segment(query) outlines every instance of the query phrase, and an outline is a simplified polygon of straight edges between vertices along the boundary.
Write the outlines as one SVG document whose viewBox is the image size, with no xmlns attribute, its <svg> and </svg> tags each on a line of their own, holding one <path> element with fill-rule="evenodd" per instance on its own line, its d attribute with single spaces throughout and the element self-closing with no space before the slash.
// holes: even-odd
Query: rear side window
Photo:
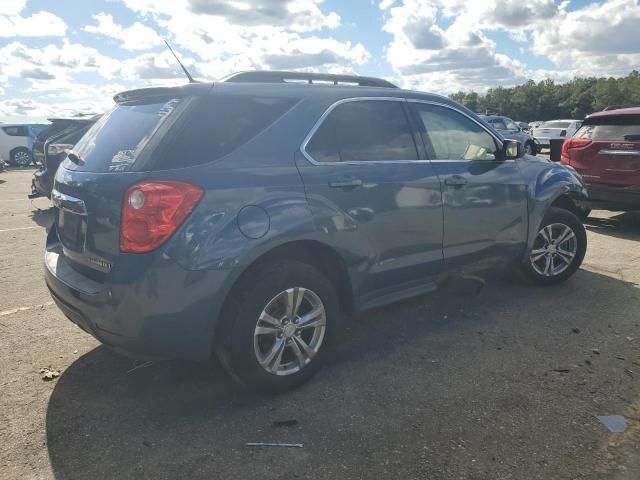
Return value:
<svg viewBox="0 0 640 480">
<path fill-rule="evenodd" d="M 361 100 L 343 103 L 332 110 L 306 146 L 307 153 L 317 161 L 380 161 L 416 160 L 418 156 L 408 120 L 401 102 L 395 101 Z"/>
<path fill-rule="evenodd" d="M 3 130 L 7 135 L 12 136 L 27 136 L 28 134 L 27 128 L 24 126 L 13 126 L 11 127 L 3 127 Z"/>
<path fill-rule="evenodd" d="M 624 116 L 611 116 L 594 118 L 585 120 L 581 128 L 575 133 L 574 138 L 586 139 L 594 141 L 619 141 L 640 142 L 640 116 L 634 115 L 626 115 Z"/>
<path fill-rule="evenodd" d="M 164 141 L 159 146 L 153 154 L 153 169 L 168 169 L 201 164 L 221 158 L 248 142 L 272 124 L 296 103 L 296 99 L 286 98 L 251 96 L 214 96 L 195 99 Z"/>
</svg>

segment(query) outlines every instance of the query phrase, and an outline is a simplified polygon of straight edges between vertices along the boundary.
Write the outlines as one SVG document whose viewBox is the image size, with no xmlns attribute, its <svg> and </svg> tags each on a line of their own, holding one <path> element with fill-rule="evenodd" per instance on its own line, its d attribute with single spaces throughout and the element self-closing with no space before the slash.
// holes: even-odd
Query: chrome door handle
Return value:
<svg viewBox="0 0 640 480">
<path fill-rule="evenodd" d="M 467 184 L 467 180 L 463 177 L 459 175 L 454 175 L 445 179 L 444 184 L 450 186 L 463 186 Z"/>
<path fill-rule="evenodd" d="M 353 188 L 362 186 L 363 183 L 362 180 L 354 178 L 342 178 L 337 180 L 329 182 L 329 186 L 333 188 Z"/>
</svg>

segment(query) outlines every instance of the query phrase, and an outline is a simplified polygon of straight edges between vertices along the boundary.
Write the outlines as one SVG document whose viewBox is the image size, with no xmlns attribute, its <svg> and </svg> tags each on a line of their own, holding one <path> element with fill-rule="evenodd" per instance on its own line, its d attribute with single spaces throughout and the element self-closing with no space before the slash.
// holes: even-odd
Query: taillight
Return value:
<svg viewBox="0 0 640 480">
<path fill-rule="evenodd" d="M 564 141 L 562 147 L 561 158 L 561 162 L 565 163 L 570 165 L 571 161 L 571 151 L 584 148 L 590 145 L 593 141 L 586 139 L 581 139 L 571 138 Z"/>
<path fill-rule="evenodd" d="M 567 132 L 567 131 L 568 130 L 564 129 L 560 132 L 559 136 L 564 137 L 566 136 Z"/>
<path fill-rule="evenodd" d="M 153 250 L 163 244 L 177 229 L 200 201 L 203 195 L 203 191 L 201 187 L 189 183 L 169 180 L 151 180 L 138 183 L 130 187 L 125 194 L 122 210 L 120 236 L 120 251 L 127 253 L 145 253 Z"/>
</svg>

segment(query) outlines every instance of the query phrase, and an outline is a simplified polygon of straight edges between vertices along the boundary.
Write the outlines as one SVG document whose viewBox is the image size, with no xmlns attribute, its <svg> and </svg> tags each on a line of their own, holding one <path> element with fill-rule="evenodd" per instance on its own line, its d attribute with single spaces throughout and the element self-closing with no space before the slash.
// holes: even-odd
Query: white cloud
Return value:
<svg viewBox="0 0 640 480">
<path fill-rule="evenodd" d="M 0 3 L 0 15 L 18 15 L 24 8 L 26 4 L 26 0 L 11 0 Z"/>
<path fill-rule="evenodd" d="M 64 36 L 66 32 L 67 27 L 64 21 L 59 17 L 49 12 L 41 11 L 35 13 L 28 17 L 23 17 L 19 15 L 14 15 L 8 14 L 0 16 L 0 37 L 29 37 L 52 36 Z M 14 0 L 7 0 L 8 4 Z M 12 11 L 8 8 L 7 11 Z"/>
<path fill-rule="evenodd" d="M 145 50 L 162 44 L 162 40 L 155 30 L 139 22 L 135 22 L 129 27 L 124 27 L 115 23 L 111 14 L 103 13 L 93 15 L 93 19 L 97 21 L 97 25 L 88 25 L 83 28 L 86 32 L 108 36 L 121 42 L 122 48 L 130 50 Z"/>
</svg>

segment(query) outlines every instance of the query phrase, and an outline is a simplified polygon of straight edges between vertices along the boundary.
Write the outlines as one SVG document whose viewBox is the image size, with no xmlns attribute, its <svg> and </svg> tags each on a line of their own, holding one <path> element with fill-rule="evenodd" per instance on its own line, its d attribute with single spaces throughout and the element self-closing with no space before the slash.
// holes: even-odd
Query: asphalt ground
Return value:
<svg viewBox="0 0 640 480">
<path fill-rule="evenodd" d="M 589 246 L 583 267 L 568 283 L 550 288 L 524 286 L 506 271 L 493 271 L 476 278 L 450 280 L 435 293 L 367 313 L 352 320 L 331 348 L 330 363 L 312 380 L 297 390 L 278 396 L 261 396 L 239 389 L 217 365 L 161 362 L 145 366 L 110 351 L 71 323 L 53 305 L 43 281 L 41 264 L 46 230 L 53 216 L 47 199 L 27 200 L 32 170 L 0 172 L 0 479 L 204 478 L 270 479 L 299 478 L 324 479 L 639 479 L 640 470 L 640 215 L 596 211 L 587 222 Z M 623 415 L 628 425 L 624 433 L 610 433 L 597 419 L 597 415 Z M 247 447 L 246 442 L 303 443 L 302 448 Z M 46 367 L 60 370 L 60 377 L 44 382 L 39 369 Z"/>
</svg>

